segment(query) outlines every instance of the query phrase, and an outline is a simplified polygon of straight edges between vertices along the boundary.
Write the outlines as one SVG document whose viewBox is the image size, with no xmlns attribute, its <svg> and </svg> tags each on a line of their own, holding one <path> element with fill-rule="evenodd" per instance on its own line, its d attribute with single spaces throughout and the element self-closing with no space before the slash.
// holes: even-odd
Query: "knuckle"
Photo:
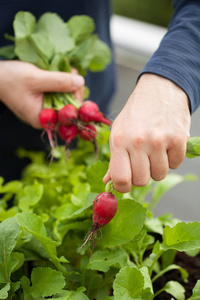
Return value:
<svg viewBox="0 0 200 300">
<path fill-rule="evenodd" d="M 113 178 L 112 176 L 113 183 L 116 190 L 122 193 L 130 191 L 132 188 L 132 186 L 131 179 L 126 176 L 122 176 L 118 177 L 119 176 L 114 176 Z"/>
<path fill-rule="evenodd" d="M 134 186 L 139 187 L 143 187 L 147 185 L 148 185 L 149 181 L 150 181 L 150 177 L 148 178 L 135 178 L 133 181 Z"/>
<path fill-rule="evenodd" d="M 124 134 L 121 130 L 118 130 L 118 131 L 112 134 L 111 132 L 110 138 L 110 142 L 113 147 L 119 147 L 121 146 Z"/>
<path fill-rule="evenodd" d="M 154 150 L 161 148 L 162 148 L 165 143 L 166 139 L 166 135 L 162 134 L 155 134 L 155 135 L 151 137 L 151 145 L 152 149 L 156 149 Z"/>
<path fill-rule="evenodd" d="M 118 177 L 116 176 L 114 179 L 115 184 L 118 186 L 125 186 L 129 184 L 130 180 L 128 177 L 124 176 Z"/>
<path fill-rule="evenodd" d="M 133 137 L 132 143 L 134 148 L 136 149 L 140 149 L 145 145 L 146 141 L 145 135 L 143 134 L 137 134 L 137 135 Z"/>
<path fill-rule="evenodd" d="M 179 134 L 180 135 L 172 136 L 170 138 L 169 143 L 171 147 L 180 147 L 184 144 L 182 143 L 185 143 L 185 137 L 183 137 L 183 136 Z"/>
</svg>

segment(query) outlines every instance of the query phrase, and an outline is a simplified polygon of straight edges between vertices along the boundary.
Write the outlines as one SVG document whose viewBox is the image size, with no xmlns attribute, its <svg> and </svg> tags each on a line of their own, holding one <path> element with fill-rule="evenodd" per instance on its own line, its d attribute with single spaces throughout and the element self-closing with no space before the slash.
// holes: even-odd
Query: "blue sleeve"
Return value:
<svg viewBox="0 0 200 300">
<path fill-rule="evenodd" d="M 173 2 L 174 8 L 174 13 L 169 24 L 168 31 L 162 40 L 159 47 L 148 62 L 138 77 L 145 73 L 153 73 L 164 77 L 172 81 L 182 88 L 186 93 L 190 101 L 191 114 L 197 109 L 200 104 L 200 0 L 176 0 Z"/>
</svg>

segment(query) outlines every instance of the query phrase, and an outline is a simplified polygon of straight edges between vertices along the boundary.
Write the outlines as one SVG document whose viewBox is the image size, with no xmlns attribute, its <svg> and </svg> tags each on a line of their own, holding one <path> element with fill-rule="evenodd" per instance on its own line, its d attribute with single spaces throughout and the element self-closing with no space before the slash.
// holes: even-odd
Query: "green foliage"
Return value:
<svg viewBox="0 0 200 300">
<path fill-rule="evenodd" d="M 94 33 L 95 29 L 94 21 L 91 17 L 83 15 L 71 17 L 66 23 L 58 14 L 48 12 L 43 14 L 38 20 L 29 12 L 19 11 L 16 15 L 13 23 L 14 37 L 4 35 L 14 43 L 0 49 L 0 56 L 9 59 L 16 59 L 33 64 L 42 69 L 50 71 L 54 71 L 71 72 L 72 67 L 76 68 L 80 75 L 86 76 L 88 71 L 95 72 L 103 71 L 107 67 L 111 60 L 111 52 L 108 46 L 104 42 L 99 39 L 98 35 Z M 76 108 L 80 108 L 80 102 L 70 93 L 46 93 L 44 99 L 44 107 L 48 109 L 52 107 L 57 110 L 61 109 L 66 104 L 73 104 Z M 85 86 L 85 97 L 89 96 L 89 89 Z"/>
<path fill-rule="evenodd" d="M 191 176 L 169 175 L 161 182 L 155 182 L 151 181 L 147 187 L 134 187 L 130 193 L 122 194 L 114 191 L 118 198 L 118 210 L 116 216 L 101 231 L 96 240 L 81 247 L 84 238 L 92 226 L 92 204 L 97 194 L 105 190 L 105 186 L 102 179 L 108 167 L 109 159 L 109 133 L 106 126 L 98 127 L 98 138 L 99 152 L 98 157 L 94 156 L 93 148 L 88 141 L 79 140 L 77 147 L 72 150 L 70 158 L 66 160 L 63 146 L 57 149 L 59 159 L 47 164 L 44 153 L 40 152 L 28 152 L 23 149 L 19 149 L 18 153 L 20 157 L 28 157 L 33 161 L 24 169 L 21 180 L 4 183 L 0 176 L 0 192 L 2 196 L 0 204 L 0 299 L 16 300 L 21 299 L 32 300 L 52 299 L 115 300 L 122 299 L 139 300 L 152 300 L 163 291 L 170 294 L 173 299 L 184 299 L 184 288 L 179 282 L 169 281 L 158 292 L 154 293 L 154 286 L 159 278 L 170 271 L 178 270 L 183 281 L 187 281 L 188 272 L 173 262 L 177 251 L 193 252 L 198 253 L 200 246 L 199 222 L 188 223 L 182 222 L 167 214 L 157 217 L 153 216 L 153 208 L 167 191 L 176 185 L 188 180 L 197 179 Z M 198 281 L 189 299 L 200 299 L 199 281 Z M 13 204 L 10 209 L 7 202 L 13 199 Z M 151 197 L 150 201 L 145 201 L 146 196 Z"/>
<path fill-rule="evenodd" d="M 113 7 L 114 13 L 127 17 L 154 24 L 161 26 L 167 27 L 168 25 L 173 12 L 172 1 L 173 0 L 161 0 L 163 1 L 155 0 L 126 0 L 122 2 L 123 1 L 117 0 L 112 0 Z"/>
<path fill-rule="evenodd" d="M 29 12 L 19 11 L 16 15 L 13 23 L 14 33 L 14 47 L 5 47 L 0 49 L 0 55 L 9 59 L 15 57 L 21 60 L 34 64 L 43 69 L 52 70 L 63 71 L 62 67 L 63 59 L 69 62 L 70 66 L 75 66 L 81 74 L 86 74 L 87 70 L 95 71 L 95 72 L 104 70 L 111 60 L 111 54 L 110 50 L 106 44 L 100 40 L 96 34 L 94 34 L 95 26 L 93 19 L 88 16 L 73 16 L 66 23 L 61 17 L 54 13 L 44 13 L 38 20 Z M 12 56 L 11 54 L 11 50 L 13 50 Z"/>
</svg>

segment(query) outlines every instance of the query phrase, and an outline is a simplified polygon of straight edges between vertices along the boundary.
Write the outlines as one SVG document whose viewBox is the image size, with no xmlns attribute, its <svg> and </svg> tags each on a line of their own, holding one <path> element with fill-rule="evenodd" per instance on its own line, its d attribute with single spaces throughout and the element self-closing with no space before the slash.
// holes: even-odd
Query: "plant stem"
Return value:
<svg viewBox="0 0 200 300">
<path fill-rule="evenodd" d="M 149 269 L 149 274 L 150 278 L 152 275 L 153 269 L 155 265 L 155 264 L 163 253 L 164 251 L 165 250 L 160 250 L 158 254 L 156 256 Z"/>
<path fill-rule="evenodd" d="M 108 194 L 109 193 L 113 191 L 114 191 L 114 186 L 112 180 L 110 180 L 106 185 L 105 190 Z"/>
</svg>

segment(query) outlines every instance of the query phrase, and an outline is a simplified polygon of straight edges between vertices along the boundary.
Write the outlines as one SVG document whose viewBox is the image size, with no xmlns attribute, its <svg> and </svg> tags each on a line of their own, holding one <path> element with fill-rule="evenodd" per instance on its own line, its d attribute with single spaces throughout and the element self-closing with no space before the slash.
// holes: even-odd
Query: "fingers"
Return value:
<svg viewBox="0 0 200 300">
<path fill-rule="evenodd" d="M 164 134 L 152 134 L 151 139 L 149 142 L 149 149 L 148 154 L 149 152 L 150 170 L 151 176 L 153 180 L 158 181 L 159 181 L 165 178 L 169 170 L 169 166 L 167 150 L 167 137 L 165 140 Z"/>
<path fill-rule="evenodd" d="M 135 141 L 132 141 L 132 147 L 126 149 L 126 152 L 122 145 L 111 142 L 111 156 L 109 169 L 104 178 L 105 183 L 112 179 L 115 189 L 122 193 L 128 192 L 132 189 L 132 185 L 140 187 L 145 186 L 149 183 L 150 178 L 156 181 L 163 180 L 167 175 L 170 169 L 177 169 L 185 158 L 187 138 L 183 135 L 180 139 L 170 138 L 163 139 L 162 137 L 149 139 L 135 138 Z"/>
<path fill-rule="evenodd" d="M 189 139 L 189 135 L 184 138 L 176 137 L 173 142 L 170 149 L 169 149 L 167 153 L 168 155 L 169 167 L 172 169 L 177 169 L 180 165 L 184 159 L 186 154 L 187 143 L 188 137 Z"/>
<path fill-rule="evenodd" d="M 144 186 L 148 184 L 150 179 L 150 164 L 149 159 L 145 152 L 141 151 L 140 153 L 139 151 L 134 153 L 131 155 L 131 159 L 132 177 L 132 184 L 136 186 L 140 187 Z"/>
<path fill-rule="evenodd" d="M 34 82 L 32 83 L 34 87 L 37 91 L 46 92 L 75 92 L 79 90 L 83 89 L 85 82 L 83 77 L 73 72 L 74 73 L 55 72 L 51 71 L 51 72 L 43 70 L 39 70 L 38 75 L 38 76 Z"/>
<path fill-rule="evenodd" d="M 115 189 L 120 192 L 123 193 L 130 191 L 131 191 L 132 187 L 132 172 L 130 168 L 130 160 L 128 152 L 123 149 L 115 149 L 112 153 L 110 161 L 109 170 L 104 180 L 107 179 L 111 178 Z"/>
</svg>

